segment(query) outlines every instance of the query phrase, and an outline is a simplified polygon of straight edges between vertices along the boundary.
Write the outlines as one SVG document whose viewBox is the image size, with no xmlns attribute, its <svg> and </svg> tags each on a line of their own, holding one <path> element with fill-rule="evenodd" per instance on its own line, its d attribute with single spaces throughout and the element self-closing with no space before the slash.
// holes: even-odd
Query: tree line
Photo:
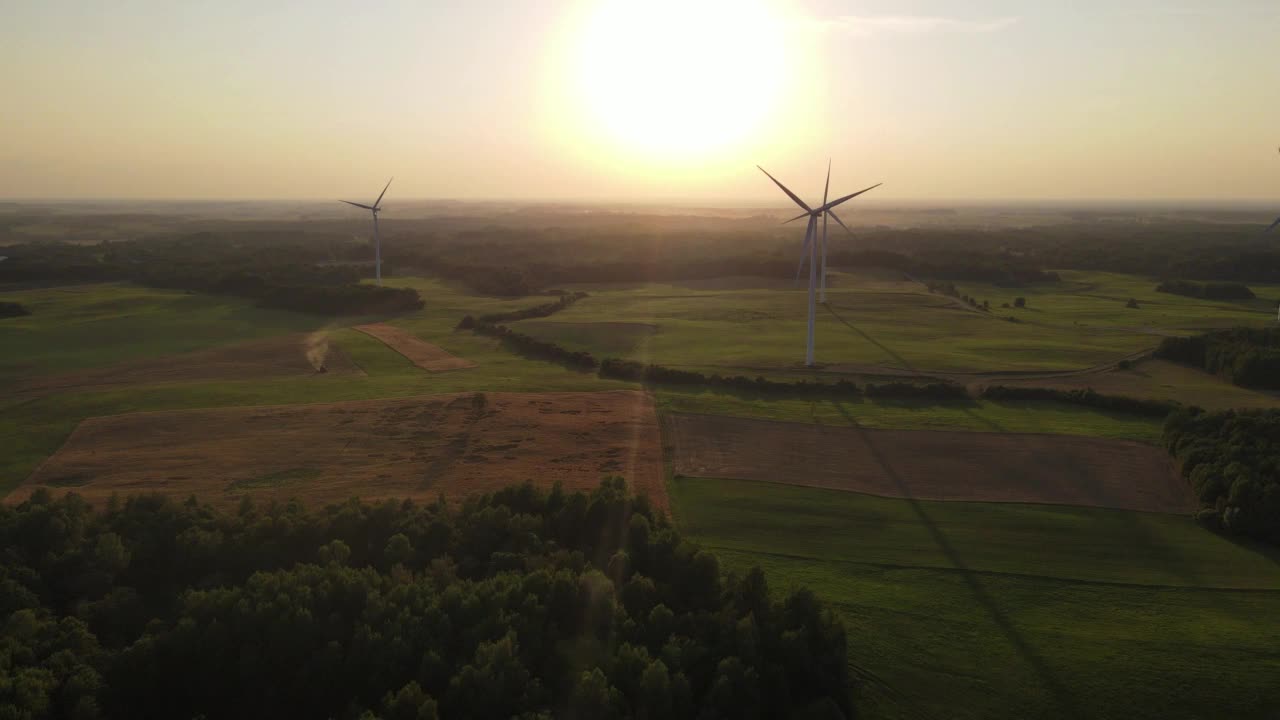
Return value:
<svg viewBox="0 0 1280 720">
<path fill-rule="evenodd" d="M 485 324 L 495 324 L 535 318 L 547 317 L 564 309 L 581 299 L 588 297 L 587 293 L 579 291 L 571 293 L 564 293 L 556 301 L 505 313 L 494 313 L 482 315 L 477 319 L 471 319 L 471 315 L 465 317 L 458 327 L 473 327 L 476 323 Z"/>
<path fill-rule="evenodd" d="M 1198 520 L 1213 529 L 1274 543 L 1280 543 L 1280 409 L 1208 412 L 1198 408 L 1187 408 L 1171 414 L 1164 426 L 1162 442 L 1178 462 L 1181 472 L 1187 479 L 1206 508 L 1196 515 Z"/>
<path fill-rule="evenodd" d="M 1233 282 L 1199 282 L 1187 280 L 1176 279 L 1162 281 L 1155 289 L 1159 292 L 1181 295 L 1195 298 L 1221 300 L 1253 299 L 1257 296 L 1243 283 Z"/>
<path fill-rule="evenodd" d="M 621 479 L 610 479 L 590 494 L 540 490 L 527 483 L 455 504 L 353 501 L 312 512 L 293 502 L 259 506 L 246 498 L 234 513 L 149 495 L 114 500 L 97 512 L 73 493 L 56 499 L 41 491 L 17 507 L 0 507 L 0 716 L 18 718 L 326 717 L 337 718 L 676 718 L 851 717 L 846 631 L 830 610 L 806 589 L 775 595 L 758 569 L 741 576 L 723 574 L 716 557 L 682 537 L 643 497 L 630 497 Z"/>
<path fill-rule="evenodd" d="M 1075 389 L 1059 389 L 1043 387 L 1015 387 L 998 385 L 984 387 L 978 396 L 997 401 L 1049 401 L 1080 405 L 1111 411 L 1122 412 L 1153 417 L 1164 417 L 1182 406 L 1175 402 L 1103 394 L 1096 392 L 1093 388 Z"/>
<path fill-rule="evenodd" d="M 1166 337 L 1155 350 L 1156 357 L 1193 366 L 1224 377 L 1236 385 L 1269 389 L 1280 389 L 1280 329 L 1239 327 L 1186 337 Z"/>
</svg>

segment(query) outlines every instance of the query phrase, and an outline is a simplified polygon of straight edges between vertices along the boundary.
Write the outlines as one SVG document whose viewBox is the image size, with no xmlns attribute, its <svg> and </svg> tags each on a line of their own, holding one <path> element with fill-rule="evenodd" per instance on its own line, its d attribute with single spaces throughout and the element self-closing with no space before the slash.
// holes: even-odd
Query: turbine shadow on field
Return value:
<svg viewBox="0 0 1280 720">
<path fill-rule="evenodd" d="M 874 345 L 889 356 L 903 368 L 913 373 L 919 373 L 909 362 L 887 346 L 876 340 L 869 335 L 864 331 L 846 320 L 842 316 L 837 313 L 832 305 L 828 304 L 824 306 L 830 314 L 839 322 L 858 334 L 864 339 Z"/>
<path fill-rule="evenodd" d="M 852 416 L 846 415 L 865 446 L 868 453 L 898 487 L 902 496 L 909 504 L 922 525 L 951 564 L 957 569 L 972 593 L 974 598 L 986 611 L 1013 648 L 1069 717 L 1085 717 L 1072 694 L 1048 665 L 1041 654 L 1024 638 L 1012 621 L 983 584 L 978 574 L 968 566 L 942 530 L 929 516 L 924 506 L 914 497 L 909 484 L 894 468 L 875 444 L 870 434 Z"/>
</svg>

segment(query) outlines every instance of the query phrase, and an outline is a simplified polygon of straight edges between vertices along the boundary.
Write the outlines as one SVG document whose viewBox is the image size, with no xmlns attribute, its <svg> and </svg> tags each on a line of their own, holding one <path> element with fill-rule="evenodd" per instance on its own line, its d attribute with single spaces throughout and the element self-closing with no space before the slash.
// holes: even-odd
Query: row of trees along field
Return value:
<svg viewBox="0 0 1280 720">
<path fill-rule="evenodd" d="M 1191 407 L 1171 414 L 1164 427 L 1163 442 L 1178 461 L 1182 470 L 1206 508 L 1196 517 L 1208 526 L 1235 534 L 1280 544 L 1280 409 L 1210 412 Z"/>
<path fill-rule="evenodd" d="M 1280 390 L 1280 329 L 1239 327 L 1187 337 L 1166 337 L 1154 352 L 1156 357 L 1194 366 L 1224 377 L 1236 385 Z"/>
<path fill-rule="evenodd" d="M 835 718 L 852 716 L 845 632 L 838 620 L 807 590 L 774 598 L 761 571 L 725 577 L 715 557 L 686 540 L 642 497 L 630 497 L 621 479 L 611 479 L 589 494 L 516 486 L 455 505 L 354 501 L 310 513 L 294 502 L 258 507 L 246 498 L 233 514 L 153 496 L 129 497 L 95 512 L 74 494 L 55 499 L 41 491 L 19 506 L 0 508 L 0 718 L 330 717 L 335 718 Z"/>
<path fill-rule="evenodd" d="M 361 263 L 368 249 L 361 243 L 324 236 L 267 234 L 259 239 L 251 233 L 231 235 L 199 233 L 177 239 L 115 242 L 92 246 L 75 246 L 52 243 L 36 243 L 5 248 L 10 257 L 0 265 L 0 283 L 30 286 L 93 282 L 128 281 L 151 287 L 238 296 L 256 300 L 260 306 L 329 315 L 391 314 L 423 308 L 423 302 L 415 290 L 361 285 L 359 280 L 372 274 L 372 269 Z"/>
<path fill-rule="evenodd" d="M 1244 284 L 1236 282 L 1200 282 L 1176 279 L 1163 281 L 1156 287 L 1155 291 L 1204 299 L 1226 300 L 1247 299 L 1253 299 L 1257 296 Z"/>
</svg>

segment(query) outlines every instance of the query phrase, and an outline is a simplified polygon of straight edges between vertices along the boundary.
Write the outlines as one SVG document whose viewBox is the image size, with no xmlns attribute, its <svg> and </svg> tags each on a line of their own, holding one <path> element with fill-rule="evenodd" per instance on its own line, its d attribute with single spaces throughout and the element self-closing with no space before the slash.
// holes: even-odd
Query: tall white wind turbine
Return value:
<svg viewBox="0 0 1280 720">
<path fill-rule="evenodd" d="M 381 251 L 379 230 L 378 223 L 378 214 L 381 209 L 380 203 L 387 189 L 394 178 L 391 178 L 375 201 L 372 206 L 345 200 L 341 200 L 341 202 L 371 211 L 373 219 L 375 244 L 375 270 L 377 283 L 381 286 Z"/>
<path fill-rule="evenodd" d="M 806 212 L 786 222 L 793 221 L 807 216 L 808 220 L 800 263 L 797 270 L 797 281 L 806 259 L 806 252 L 809 265 L 808 319 L 807 331 L 806 366 L 811 367 L 815 365 L 814 352 L 814 334 L 815 330 L 818 277 L 817 239 L 816 234 L 818 217 L 822 217 L 824 221 L 822 270 L 825 276 L 825 219 L 827 213 L 848 231 L 847 226 L 832 212 L 834 208 L 847 201 L 881 185 L 880 183 L 829 202 L 827 200 L 827 192 L 829 185 L 830 165 L 828 167 L 827 188 L 824 192 L 823 205 L 812 209 L 784 185 L 761 167 L 756 166 L 767 176 L 794 202 Z M 823 281 L 824 289 L 823 303 L 825 301 L 825 277 Z"/>
</svg>

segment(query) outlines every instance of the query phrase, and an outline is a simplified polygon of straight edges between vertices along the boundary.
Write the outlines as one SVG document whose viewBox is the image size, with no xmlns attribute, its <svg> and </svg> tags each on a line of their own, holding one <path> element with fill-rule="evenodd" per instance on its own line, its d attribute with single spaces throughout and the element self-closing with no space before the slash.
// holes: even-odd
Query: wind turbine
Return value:
<svg viewBox="0 0 1280 720">
<path fill-rule="evenodd" d="M 840 219 L 833 210 L 829 209 L 823 212 L 822 236 L 821 243 L 820 293 L 819 302 L 825 305 L 827 301 L 826 294 L 827 266 L 827 217 L 834 219 L 849 233 L 850 237 L 854 237 L 852 232 Z M 828 200 L 831 166 L 831 161 L 829 160 L 828 169 L 824 191 L 823 205 L 826 205 Z M 807 216 L 805 213 L 786 221 L 783 225 Z M 879 185 L 867 189 L 871 189 Z"/>
<path fill-rule="evenodd" d="M 808 317 L 806 356 L 806 366 L 813 367 L 815 363 L 814 356 L 814 338 L 816 311 L 817 270 L 818 266 L 816 254 L 817 246 L 816 230 L 818 217 L 822 217 L 824 226 L 823 241 L 823 271 L 825 275 L 825 218 L 828 213 L 843 227 L 848 230 L 847 226 L 832 212 L 834 208 L 847 201 L 881 185 L 880 183 L 829 202 L 827 200 L 829 188 L 830 164 L 829 165 L 826 188 L 824 192 L 823 204 L 817 208 L 812 208 L 805 203 L 794 193 L 760 166 L 756 166 L 767 176 L 794 202 L 805 212 L 787 222 L 809 217 L 799 265 L 797 271 L 797 281 L 804 265 L 806 251 L 808 255 L 809 267 Z"/>
<path fill-rule="evenodd" d="M 1278 226 L 1280 226 L 1280 218 L 1277 218 L 1267 229 L 1263 231 L 1264 235 L 1270 232 Z"/>
<path fill-rule="evenodd" d="M 372 206 L 345 200 L 341 200 L 341 202 L 371 211 L 373 219 L 375 243 L 375 270 L 377 283 L 381 286 L 381 255 L 380 238 L 378 224 L 378 214 L 381 210 L 380 203 L 387 189 L 394 178 L 391 178 Z"/>
</svg>

